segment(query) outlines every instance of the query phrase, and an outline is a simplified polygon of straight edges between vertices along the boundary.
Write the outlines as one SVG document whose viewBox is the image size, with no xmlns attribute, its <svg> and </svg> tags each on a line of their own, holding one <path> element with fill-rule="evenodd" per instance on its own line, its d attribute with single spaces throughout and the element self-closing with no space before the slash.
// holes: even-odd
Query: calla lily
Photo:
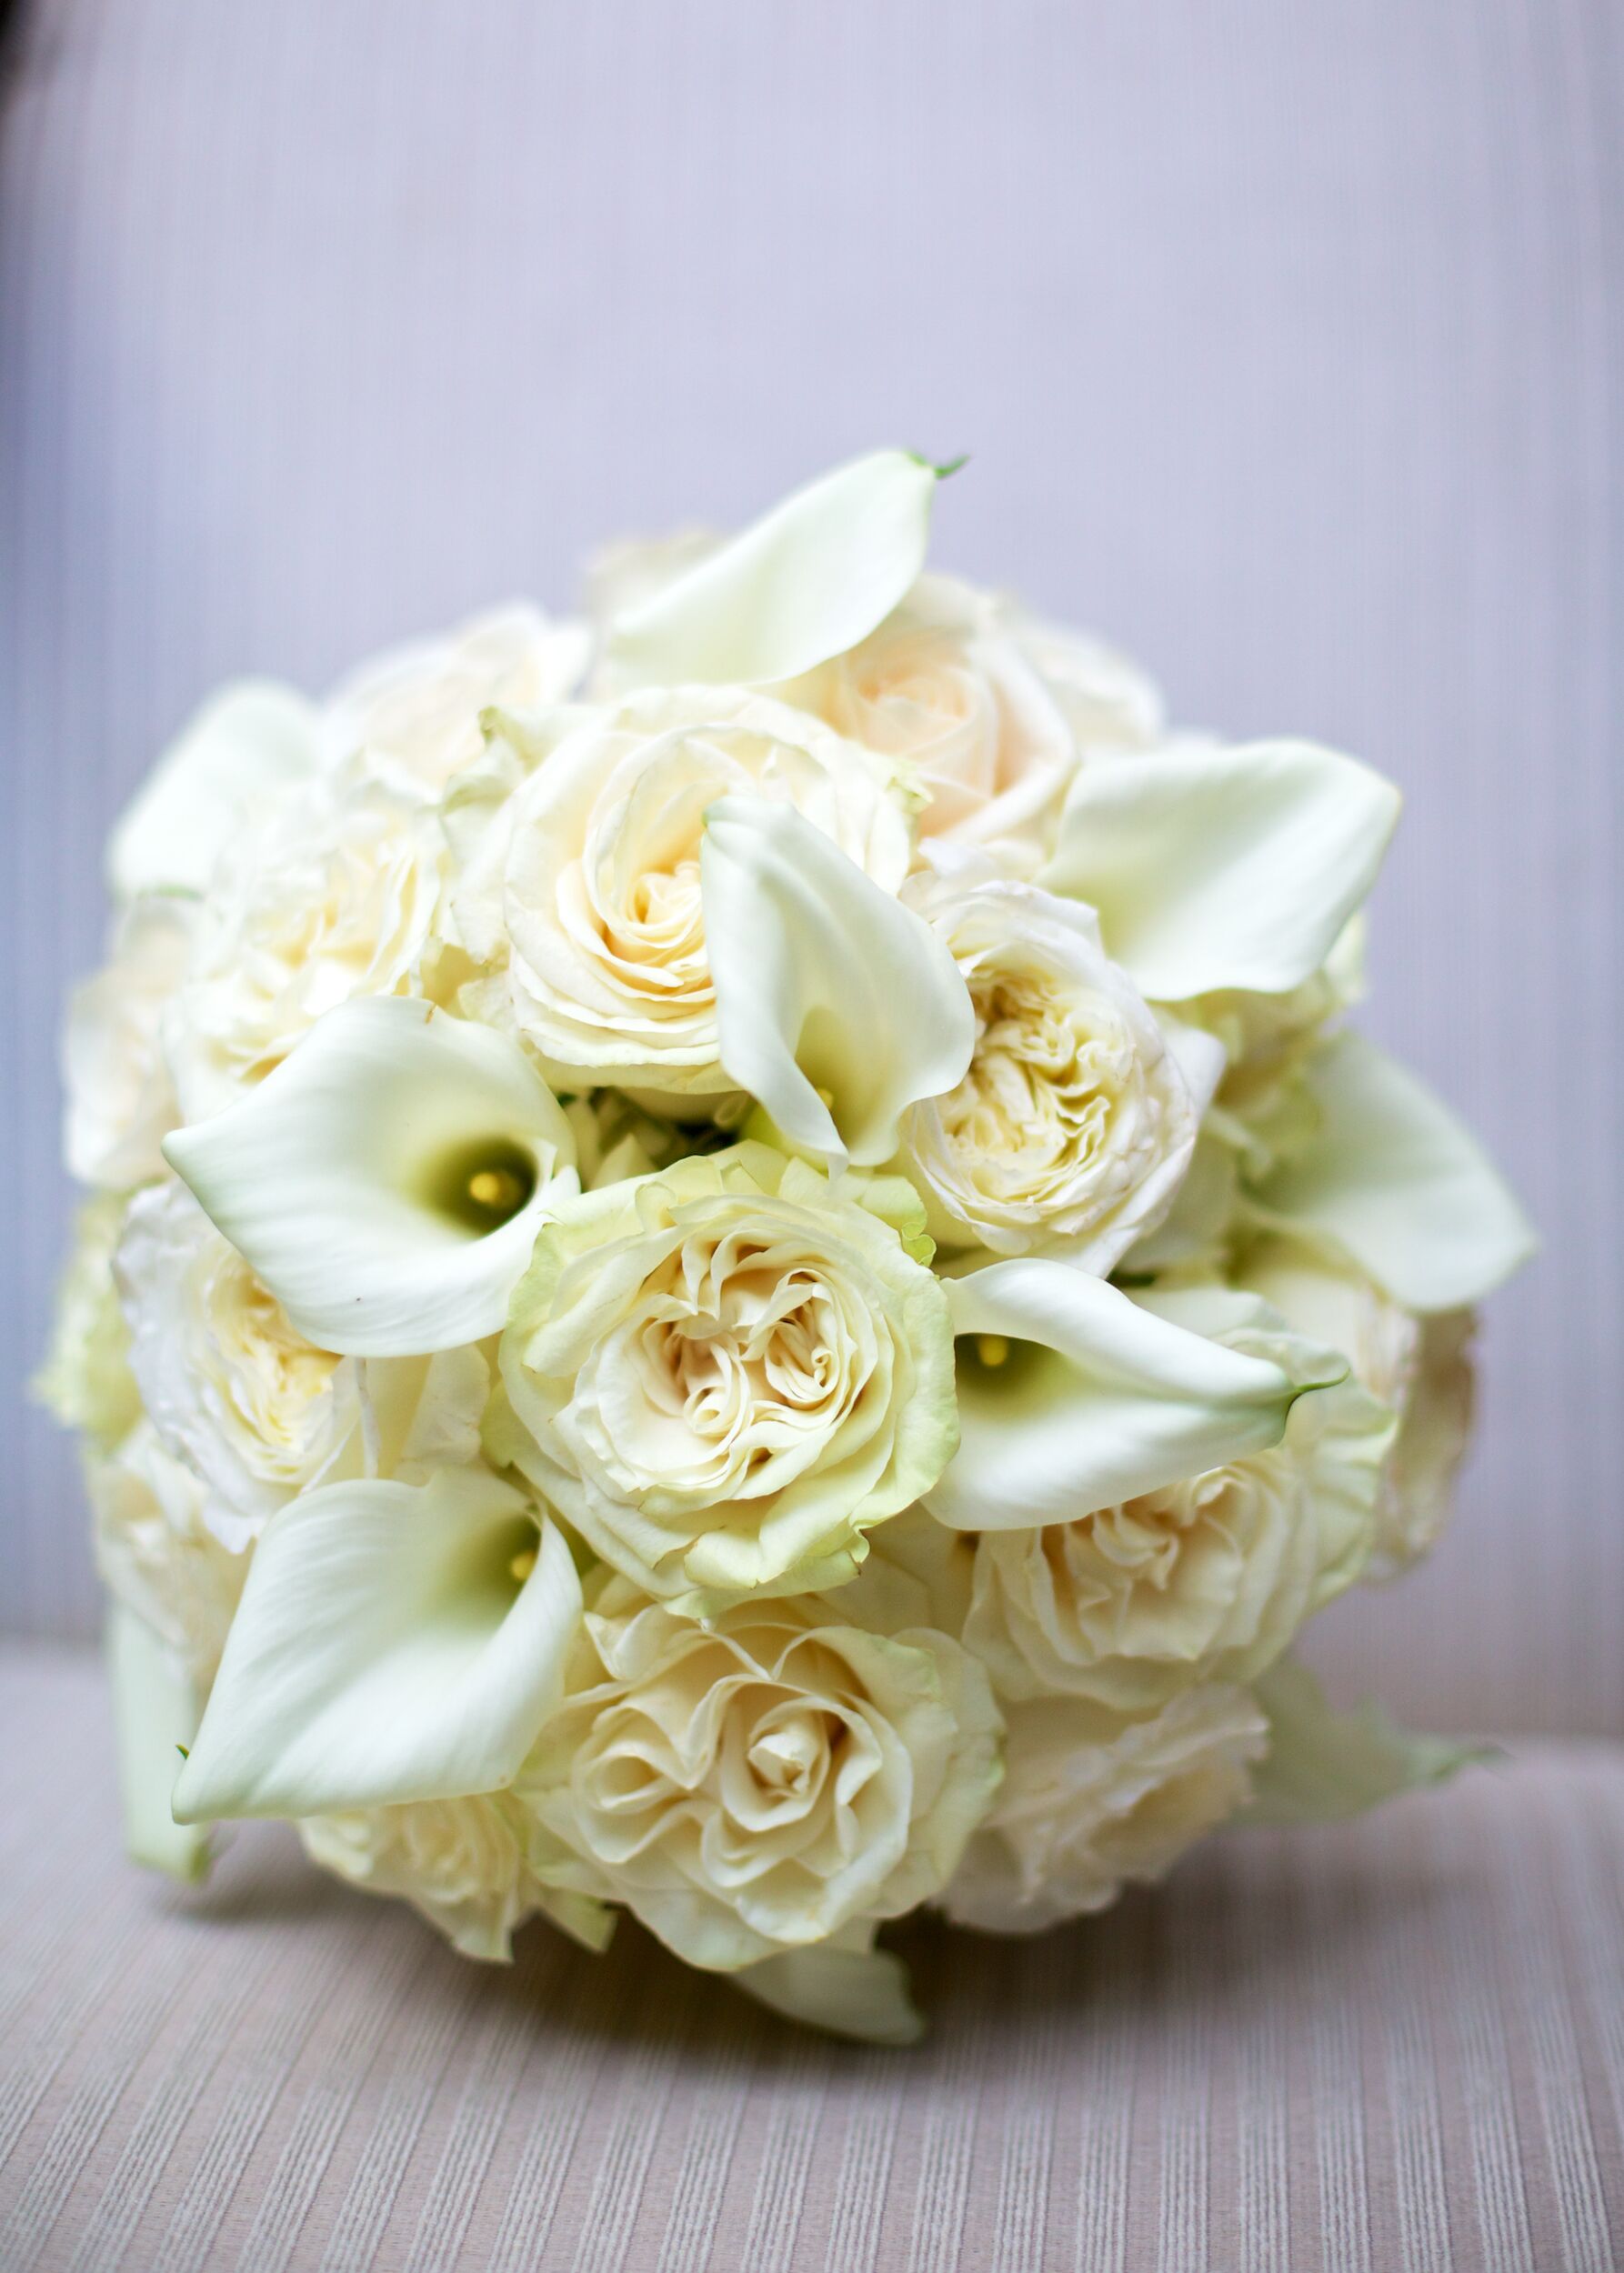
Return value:
<svg viewBox="0 0 1624 2273">
<path fill-rule="evenodd" d="M 1096 907 L 1107 951 L 1153 1000 L 1175 1002 L 1223 987 L 1283 993 L 1313 974 L 1372 886 L 1398 818 L 1399 794 L 1378 774 L 1347 756 L 1305 743 L 1276 742 L 1228 749 L 1196 746 L 1094 760 L 1077 776 L 1065 805 L 1057 852 L 1038 881 Z"/>
<path fill-rule="evenodd" d="M 206 1827 L 178 1824 L 171 1814 L 171 1795 L 183 1757 L 182 1747 L 190 1743 L 198 1726 L 195 1685 L 175 1655 L 146 1622 L 115 1597 L 109 1601 L 105 1642 L 114 1708 L 126 1850 L 134 1862 L 190 1883 L 206 1875 L 210 1846 Z"/>
<path fill-rule="evenodd" d="M 1297 1396 L 1341 1377 L 1332 1370 L 1296 1379 L 1273 1362 L 1232 1349 L 1143 1307 L 1103 1280 L 1049 1259 L 1018 1257 L 946 1281 L 955 1327 L 960 1447 L 924 1504 L 939 1521 L 957 1530 L 1018 1529 L 1068 1521 L 1278 1442 Z"/>
<path fill-rule="evenodd" d="M 231 1816 L 296 1816 L 490 1792 L 512 1781 L 561 1687 L 563 1664 L 581 1613 L 580 1584 L 563 1537 L 516 1490 L 484 1470 L 443 1470 L 422 1487 L 377 1479 L 331 1485 L 303 1495 L 272 1520 L 259 1542 L 195 1742 L 174 1790 L 175 1818 L 183 1825 Z"/>
<path fill-rule="evenodd" d="M 759 2002 L 788 2018 L 841 2038 L 877 2045 L 901 2046 L 918 2042 L 926 2026 L 912 1998 L 907 1968 L 897 1955 L 872 1947 L 872 1927 L 865 1925 L 806 1948 L 784 1951 L 727 1976 Z"/>
<path fill-rule="evenodd" d="M 499 1328 L 545 1215 L 578 1189 L 573 1134 L 564 1112 L 516 1042 L 492 1029 L 459 1021 L 421 1001 L 390 996 L 346 1003 L 324 1016 L 295 1051 L 241 1105 L 165 1139 L 165 1156 L 306 1337 L 326 1349 L 368 1357 L 420 1355 L 467 1344 Z"/>
<path fill-rule="evenodd" d="M 1536 1237 L 1514 1197 L 1474 1138 L 1424 1085 L 1363 1036 L 1346 1032 L 1310 1060 L 1305 1075 L 1319 1116 L 1318 1134 L 1260 1185 L 1256 1197 L 1268 1214 L 1332 1240 L 1399 1303 L 1424 1314 L 1479 1302 L 1535 1252 Z"/>
<path fill-rule="evenodd" d="M 220 855 L 234 837 L 316 771 L 319 763 L 318 712 L 294 689 L 269 681 L 245 681 L 226 687 L 205 706 L 158 763 L 115 826 L 107 850 L 108 878 L 115 896 L 126 901 L 145 891 L 206 891 Z"/>
<path fill-rule="evenodd" d="M 1268 1721 L 1268 1750 L 1252 1776 L 1252 1798 L 1241 1819 L 1255 1824 L 1283 1826 L 1344 1820 L 1404 1792 L 1441 1782 L 1465 1766 L 1493 1757 L 1492 1747 L 1404 1732 L 1372 1702 L 1341 1714 L 1331 1707 L 1313 1675 L 1303 1665 L 1284 1658 L 1253 1686 L 1252 1694 Z"/>
<path fill-rule="evenodd" d="M 975 1016 L 967 988 L 948 948 L 923 918 L 873 882 L 827 836 L 789 806 L 730 796 L 713 803 L 707 815 L 701 868 L 707 951 L 717 996 L 721 1064 L 728 1076 L 756 1097 L 785 1136 L 838 1172 L 848 1163 L 875 1167 L 895 1155 L 901 1116 L 912 1103 L 953 1089 L 969 1064 L 975 1043 Z"/>
<path fill-rule="evenodd" d="M 616 685 L 624 690 L 648 684 L 755 684 L 791 679 L 855 646 L 891 613 L 915 582 L 924 565 L 938 470 L 904 450 L 882 450 L 857 459 L 807 485 L 610 624 L 606 659 Z"/>
</svg>

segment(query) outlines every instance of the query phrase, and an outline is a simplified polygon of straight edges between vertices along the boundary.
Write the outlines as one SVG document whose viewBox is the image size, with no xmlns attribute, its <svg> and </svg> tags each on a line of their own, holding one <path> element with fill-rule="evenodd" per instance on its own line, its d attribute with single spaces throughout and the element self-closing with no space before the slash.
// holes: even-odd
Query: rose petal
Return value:
<svg viewBox="0 0 1624 2273">
<path fill-rule="evenodd" d="M 226 687 L 207 703 L 155 766 L 115 824 L 107 845 L 107 870 L 111 890 L 123 901 L 147 891 L 173 890 L 201 893 L 206 889 L 221 853 L 246 824 L 316 771 L 319 756 L 317 710 L 295 690 L 272 682 L 245 681 Z"/>
</svg>

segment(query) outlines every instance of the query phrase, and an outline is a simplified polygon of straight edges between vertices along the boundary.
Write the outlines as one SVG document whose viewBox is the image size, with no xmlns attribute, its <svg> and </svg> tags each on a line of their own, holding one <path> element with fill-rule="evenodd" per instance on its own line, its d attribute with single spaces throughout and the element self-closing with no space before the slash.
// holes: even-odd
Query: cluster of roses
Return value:
<svg viewBox="0 0 1624 2273">
<path fill-rule="evenodd" d="M 1369 1717 L 1337 1717 L 1286 1653 L 1305 1619 L 1356 1581 L 1408 1564 L 1436 1535 L 1469 1417 L 1469 1309 L 1528 1249 L 1519 1212 L 1469 1138 L 1413 1079 L 1338 1022 L 1358 988 L 1359 915 L 1398 815 L 1397 793 L 1355 761 L 1299 742 L 1232 747 L 1167 731 L 1155 688 L 1120 657 L 923 566 L 937 469 L 887 451 L 812 484 L 739 537 L 625 548 L 605 562 L 580 625 L 518 607 L 370 667 L 321 707 L 264 683 L 227 689 L 162 761 L 114 834 L 112 957 L 73 999 L 65 1041 L 68 1164 L 89 1185 L 45 1390 L 85 1437 L 135 1852 L 183 1872 L 201 1869 L 218 1818 L 288 1817 L 316 1859 L 362 1886 L 407 1897 L 469 1954 L 497 1958 L 536 1911 L 598 1948 L 625 1908 L 682 1956 L 826 2026 L 899 2040 L 917 2025 L 877 1925 L 927 1901 L 978 1928 L 1021 1932 L 1099 1906 L 1227 1817 L 1336 1809 L 1439 1770 L 1449 1756 Z"/>
</svg>

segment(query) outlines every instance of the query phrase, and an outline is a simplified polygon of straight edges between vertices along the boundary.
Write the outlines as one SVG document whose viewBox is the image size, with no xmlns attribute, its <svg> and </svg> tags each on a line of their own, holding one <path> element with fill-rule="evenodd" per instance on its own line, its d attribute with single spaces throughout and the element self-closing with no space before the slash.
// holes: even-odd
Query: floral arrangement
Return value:
<svg viewBox="0 0 1624 2273">
<path fill-rule="evenodd" d="M 1450 1769 L 1460 1750 L 1331 1707 L 1289 1651 L 1306 1620 L 1351 1587 L 1403 1570 L 1436 1538 L 1469 1425 L 1471 1307 L 1529 1252 L 1526 1223 L 1477 1146 L 1418 1082 L 1343 1023 L 1358 995 L 1362 910 L 1398 815 L 1397 791 L 1357 761 L 1297 740 L 1232 746 L 1168 727 L 1154 685 L 1118 654 L 924 566 L 941 467 L 880 451 L 807 486 L 740 536 L 622 546 L 601 562 L 580 622 L 516 606 L 366 667 L 323 705 L 258 681 L 222 692 L 160 761 L 112 835 L 110 958 L 72 997 L 65 1044 L 67 1164 L 88 1187 L 42 1393 L 85 1439 L 134 1855 L 195 1877 L 225 1818 L 291 1818 L 315 1860 L 362 1887 L 406 1898 L 469 1956 L 496 1959 L 536 1912 L 599 1951 L 627 1910 L 681 1957 L 807 2020 L 885 2042 L 917 2033 L 904 1968 L 876 1931 L 921 1904 L 989 1932 L 1027 1932 L 1100 1907 L 1222 1821 L 1329 1817 Z"/>
</svg>

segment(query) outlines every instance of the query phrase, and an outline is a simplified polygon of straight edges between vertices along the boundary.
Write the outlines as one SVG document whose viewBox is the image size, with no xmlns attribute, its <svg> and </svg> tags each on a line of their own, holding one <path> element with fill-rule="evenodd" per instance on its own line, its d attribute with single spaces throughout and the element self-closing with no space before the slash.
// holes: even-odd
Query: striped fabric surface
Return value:
<svg viewBox="0 0 1624 2273">
<path fill-rule="evenodd" d="M 1234 732 L 1302 731 L 1364 753 L 1403 784 L 1409 810 L 1375 911 L 1373 1024 L 1474 1119 L 1513 1171 L 1547 1237 L 1544 1260 L 1493 1309 L 1482 1442 L 1456 1535 L 1415 1584 L 1338 1607 L 1314 1643 L 1330 1668 L 1432 1725 L 1623 1734 L 1624 1476 L 1619 836 L 1624 467 L 1624 12 L 1606 0 L 1230 0 L 1079 7 L 1066 0 L 825 0 L 800 8 L 667 0 L 18 0 L 23 24 L 0 120 L 0 1378 L 8 1487 L 0 1524 L 0 1622 L 33 1632 L 89 1633 L 95 1601 L 71 1453 L 22 1401 L 64 1233 L 53 1042 L 63 986 L 98 954 L 100 841 L 141 768 L 214 681 L 251 667 L 318 688 L 369 650 L 520 590 L 566 605 L 590 547 L 624 530 L 745 516 L 810 471 L 881 439 L 973 457 L 937 516 L 941 561 L 1108 630 L 1164 676 L 1178 716 Z"/>
<path fill-rule="evenodd" d="M 0 1659 L 0 2262 L 9 2273 L 1189 2273 L 1218 2267 L 1252 2273 L 1609 2273 L 1624 2255 L 1624 1762 L 1612 1747 L 1543 1744 L 1352 1827 L 1309 1835 L 1231 1835 L 1155 1890 L 1077 1928 L 1020 1944 L 917 1928 L 906 1938 L 933 2034 L 912 2052 L 850 2050 L 787 2028 L 628 1930 L 606 1961 L 532 1928 L 511 1970 L 456 1958 L 409 1913 L 318 1877 L 280 1828 L 241 1830 L 206 1891 L 181 1896 L 128 1868 L 115 1849 L 105 1692 L 86 1658 L 35 1647 Z"/>
</svg>

